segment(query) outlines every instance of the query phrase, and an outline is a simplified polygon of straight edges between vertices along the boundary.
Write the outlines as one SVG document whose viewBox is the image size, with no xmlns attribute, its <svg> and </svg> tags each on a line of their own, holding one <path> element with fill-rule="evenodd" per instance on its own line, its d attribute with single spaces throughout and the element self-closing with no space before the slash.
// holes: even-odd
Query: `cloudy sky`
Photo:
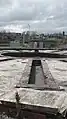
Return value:
<svg viewBox="0 0 67 119">
<path fill-rule="evenodd" d="M 29 25 L 27 24 L 30 24 L 30 30 L 36 30 L 40 32 L 54 32 L 63 31 L 63 30 L 67 31 L 67 0 L 0 0 L 0 30 L 3 30 L 4 29 L 8 31 L 23 32 L 24 30 L 28 30 L 29 29 Z"/>
</svg>

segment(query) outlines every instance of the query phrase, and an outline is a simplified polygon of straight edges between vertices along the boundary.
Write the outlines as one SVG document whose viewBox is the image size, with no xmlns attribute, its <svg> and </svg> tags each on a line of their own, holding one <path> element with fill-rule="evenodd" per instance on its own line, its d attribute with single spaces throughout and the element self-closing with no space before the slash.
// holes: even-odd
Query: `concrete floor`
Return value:
<svg viewBox="0 0 67 119">
<path fill-rule="evenodd" d="M 57 91 L 42 91 L 38 90 L 21 88 L 17 89 L 14 87 L 20 80 L 22 76 L 22 72 L 24 71 L 27 64 L 30 59 L 22 58 L 14 58 L 13 60 L 2 62 L 0 64 L 0 100 L 10 101 L 14 101 L 15 103 L 15 92 L 18 91 L 20 95 L 21 99 L 21 103 L 34 105 L 47 107 L 58 108 L 59 108 L 61 114 L 67 107 L 67 89 L 66 87 L 62 87 L 66 90 L 64 91 L 59 91 L 61 92 Z M 47 59 L 43 58 L 42 60 L 45 60 L 48 65 L 49 71 L 50 71 L 52 75 L 55 80 L 59 84 L 63 81 L 67 81 L 67 63 L 65 62 L 60 61 L 60 59 L 56 60 L 58 59 Z M 3 58 L 2 56 L 1 58 Z"/>
</svg>

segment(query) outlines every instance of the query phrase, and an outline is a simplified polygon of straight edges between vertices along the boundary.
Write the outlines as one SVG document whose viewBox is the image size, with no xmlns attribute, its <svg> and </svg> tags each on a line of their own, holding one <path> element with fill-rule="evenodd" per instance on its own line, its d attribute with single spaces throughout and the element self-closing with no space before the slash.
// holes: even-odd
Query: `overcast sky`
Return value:
<svg viewBox="0 0 67 119">
<path fill-rule="evenodd" d="M 24 30 L 28 30 L 29 26 L 27 25 L 30 24 L 30 30 L 35 30 L 43 32 L 48 32 L 63 31 L 63 30 L 67 31 L 67 0 L 0 0 L 0 30 L 4 29 L 13 31 L 22 32 Z"/>
</svg>

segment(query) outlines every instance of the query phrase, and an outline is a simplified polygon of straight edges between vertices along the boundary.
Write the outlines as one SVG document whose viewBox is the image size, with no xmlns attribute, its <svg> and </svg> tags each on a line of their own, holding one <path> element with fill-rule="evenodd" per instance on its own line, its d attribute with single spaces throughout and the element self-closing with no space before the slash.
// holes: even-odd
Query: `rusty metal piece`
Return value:
<svg viewBox="0 0 67 119">
<path fill-rule="evenodd" d="M 20 97 L 18 93 L 18 92 L 15 93 L 16 104 L 16 108 L 17 112 L 16 117 L 17 119 L 20 115 L 21 108 L 20 103 Z"/>
</svg>

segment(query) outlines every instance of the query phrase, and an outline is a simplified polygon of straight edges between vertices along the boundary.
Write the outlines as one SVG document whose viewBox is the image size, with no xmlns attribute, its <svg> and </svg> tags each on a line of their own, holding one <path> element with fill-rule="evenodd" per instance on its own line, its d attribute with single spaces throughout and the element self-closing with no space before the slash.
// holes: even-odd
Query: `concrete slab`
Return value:
<svg viewBox="0 0 67 119">
<path fill-rule="evenodd" d="M 2 96 L 1 95 L 0 101 L 12 102 L 16 102 L 15 98 L 15 94 L 17 90 L 20 96 L 20 102 L 23 106 L 23 104 L 31 106 L 44 107 L 46 110 L 48 108 L 49 111 L 53 111 L 50 109 L 58 109 L 58 112 L 63 113 L 67 108 L 67 93 L 63 91 L 59 92 L 60 91 L 41 91 L 30 89 L 21 88 L 19 89 L 14 89 L 12 90 L 8 93 Z"/>
<path fill-rule="evenodd" d="M 36 90 L 30 88 L 30 89 L 26 87 L 27 88 L 20 88 L 18 89 L 13 87 L 21 80 L 19 79 L 25 79 L 25 83 L 29 83 L 26 81 L 28 81 L 28 77 L 30 70 L 31 63 L 32 59 L 14 59 L 13 61 L 3 62 L 5 63 L 1 62 L 0 65 L 0 101 L 15 102 L 16 102 L 15 97 L 15 93 L 17 90 L 20 96 L 20 101 L 22 105 L 25 104 L 29 106 L 30 104 L 33 108 L 33 105 L 38 107 L 41 106 L 39 107 L 44 107 L 46 111 L 47 108 L 49 108 L 49 110 L 54 109 L 58 109 L 60 113 L 63 113 L 67 108 L 67 94 L 65 89 L 65 91 L 61 91 L 57 90 L 59 91 L 52 90 L 54 91 L 48 90 L 38 90 L 34 89 Z M 51 59 L 47 60 L 49 59 L 40 59 L 42 60 L 42 64 L 44 71 L 44 75 L 48 78 L 45 78 L 45 87 L 47 83 L 49 87 L 50 85 L 50 88 L 57 87 L 58 87 L 57 83 L 58 81 L 58 85 L 61 81 L 67 81 L 67 63 L 56 60 Z M 26 70 L 26 68 L 25 68 L 27 65 L 27 63 L 29 67 L 27 68 L 30 68 Z M 22 71 L 23 73 L 24 71 L 28 72 L 26 73 L 22 75 Z M 26 75 L 27 79 L 24 78 Z M 49 79 L 50 76 L 50 81 Z M 48 64 L 48 68 L 47 66 Z"/>
<path fill-rule="evenodd" d="M 46 59 L 41 61 L 42 63 L 43 70 L 44 76 L 44 82 L 47 86 L 48 84 L 48 87 L 56 89 L 54 88 L 59 89 L 60 89 L 60 88 L 54 77 L 52 75 L 48 66 L 48 63 L 46 62 Z"/>
</svg>

